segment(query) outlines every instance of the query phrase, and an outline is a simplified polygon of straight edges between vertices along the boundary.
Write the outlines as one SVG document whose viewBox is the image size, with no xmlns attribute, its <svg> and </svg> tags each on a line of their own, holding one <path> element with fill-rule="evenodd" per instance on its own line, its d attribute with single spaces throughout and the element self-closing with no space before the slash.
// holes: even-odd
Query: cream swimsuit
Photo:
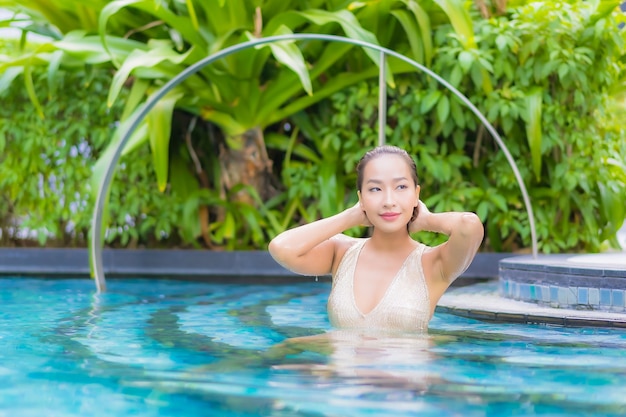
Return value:
<svg viewBox="0 0 626 417">
<path fill-rule="evenodd" d="M 359 311 L 354 296 L 354 277 L 357 261 L 367 238 L 349 247 L 344 255 L 333 278 L 331 291 L 329 296 L 327 308 L 330 321 L 333 326 L 339 328 L 421 332 L 426 332 L 431 318 L 431 309 L 428 289 L 426 284 L 422 267 L 422 255 L 427 246 L 420 244 L 408 255 L 400 269 L 393 279 L 379 303 L 369 313 L 364 314 Z"/>
</svg>

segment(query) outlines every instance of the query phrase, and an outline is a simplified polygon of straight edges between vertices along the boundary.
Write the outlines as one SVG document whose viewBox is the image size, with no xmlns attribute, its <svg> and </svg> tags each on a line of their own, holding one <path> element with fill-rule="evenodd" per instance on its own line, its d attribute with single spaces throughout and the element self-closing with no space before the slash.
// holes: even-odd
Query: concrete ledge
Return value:
<svg viewBox="0 0 626 417">
<path fill-rule="evenodd" d="M 535 259 L 528 256 L 520 256 L 500 260 L 500 294 L 504 297 L 527 302 L 532 302 L 555 308 L 600 310 L 626 313 L 626 252 L 611 252 L 598 254 L 582 254 L 542 255 Z"/>
<path fill-rule="evenodd" d="M 483 321 L 501 322 L 527 324 L 539 324 L 578 327 L 597 327 L 626 328 L 626 314 L 617 312 L 580 310 L 564 308 L 543 307 L 536 304 L 504 298 L 499 295 L 497 282 L 489 282 L 450 290 L 443 295 L 437 306 L 437 312 L 447 313 Z"/>
<path fill-rule="evenodd" d="M 104 270 L 107 278 L 134 277 L 157 277 L 200 280 L 204 279 L 245 277 L 282 278 L 302 277 L 287 270 L 274 261 L 267 251 L 244 251 L 222 252 L 198 250 L 126 250 L 104 249 L 103 254 Z M 90 277 L 88 249 L 26 248 L 0 248 L 0 276 L 75 277 Z M 508 253 L 479 253 L 461 278 L 474 279 L 498 278 L 498 263 L 501 259 L 512 256 Z"/>
<path fill-rule="evenodd" d="M 615 253 L 593 254 L 578 255 L 570 254 L 548 255 L 541 255 L 534 259 L 532 256 L 516 256 L 501 260 L 500 265 L 501 277 L 504 272 L 504 274 L 513 275 L 520 280 L 524 280 L 531 272 L 538 272 L 545 275 L 554 274 L 558 275 L 560 280 L 565 276 L 570 277 L 605 277 L 626 278 L 626 252 L 613 252 Z M 531 277 L 530 281 L 535 281 Z"/>
</svg>

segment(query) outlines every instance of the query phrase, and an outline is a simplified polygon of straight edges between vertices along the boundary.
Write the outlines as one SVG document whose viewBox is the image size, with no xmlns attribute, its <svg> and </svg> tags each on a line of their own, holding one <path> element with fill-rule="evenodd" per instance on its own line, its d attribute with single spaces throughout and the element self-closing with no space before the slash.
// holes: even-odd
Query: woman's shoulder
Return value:
<svg viewBox="0 0 626 417">
<path fill-rule="evenodd" d="M 334 254 L 335 253 L 333 265 L 333 274 L 339 265 L 345 254 L 349 249 L 355 245 L 360 244 L 365 244 L 363 243 L 369 239 L 367 238 L 356 238 L 343 234 L 339 234 L 330 239 L 334 240 L 335 248 Z"/>
<path fill-rule="evenodd" d="M 369 239 L 370 238 L 358 238 L 352 237 L 342 233 L 341 233 L 332 237 L 331 239 L 333 239 L 337 245 L 345 245 L 349 247 L 356 243 L 365 241 Z"/>
<path fill-rule="evenodd" d="M 345 252 L 350 248 L 356 245 L 361 245 L 365 243 L 370 238 L 357 238 L 353 237 L 343 234 L 338 234 L 333 237 L 335 243 L 336 253 L 341 252 Z"/>
</svg>

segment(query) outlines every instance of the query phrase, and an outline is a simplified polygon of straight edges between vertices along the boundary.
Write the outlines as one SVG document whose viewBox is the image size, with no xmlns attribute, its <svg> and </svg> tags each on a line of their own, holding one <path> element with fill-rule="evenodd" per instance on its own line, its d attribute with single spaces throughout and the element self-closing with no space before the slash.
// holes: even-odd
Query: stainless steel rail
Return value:
<svg viewBox="0 0 626 417">
<path fill-rule="evenodd" d="M 98 190 L 92 221 L 90 252 L 90 259 L 98 293 L 107 290 L 102 258 L 102 243 L 103 211 L 105 202 L 114 173 L 123 149 L 133 132 L 148 113 L 165 94 L 204 67 L 235 52 L 260 45 L 283 41 L 306 40 L 316 40 L 346 43 L 374 50 L 380 52 L 379 76 L 379 143 L 384 143 L 384 135 L 386 115 L 386 56 L 392 56 L 410 65 L 433 78 L 459 98 L 479 119 L 492 136 L 507 159 L 513 171 L 521 191 L 528 215 L 531 232 L 532 248 L 532 256 L 537 258 L 537 243 L 535 223 L 531 202 L 526 188 L 520 173 L 514 160 L 508 149 L 495 129 L 481 112 L 472 104 L 470 100 L 444 79 L 428 68 L 405 56 L 387 48 L 367 42 L 334 35 L 316 34 L 287 34 L 256 39 L 226 48 L 199 61 L 184 70 L 165 84 L 148 99 L 129 122 L 126 129 L 117 145 Z"/>
</svg>

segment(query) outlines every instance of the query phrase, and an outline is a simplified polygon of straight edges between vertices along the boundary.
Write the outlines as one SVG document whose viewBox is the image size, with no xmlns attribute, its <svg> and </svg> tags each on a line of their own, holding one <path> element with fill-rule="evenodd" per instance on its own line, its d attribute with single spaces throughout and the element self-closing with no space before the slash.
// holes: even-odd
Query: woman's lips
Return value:
<svg viewBox="0 0 626 417">
<path fill-rule="evenodd" d="M 387 221 L 392 221 L 399 217 L 401 215 L 398 213 L 384 213 L 382 214 L 381 215 L 382 219 L 383 219 Z"/>
</svg>

